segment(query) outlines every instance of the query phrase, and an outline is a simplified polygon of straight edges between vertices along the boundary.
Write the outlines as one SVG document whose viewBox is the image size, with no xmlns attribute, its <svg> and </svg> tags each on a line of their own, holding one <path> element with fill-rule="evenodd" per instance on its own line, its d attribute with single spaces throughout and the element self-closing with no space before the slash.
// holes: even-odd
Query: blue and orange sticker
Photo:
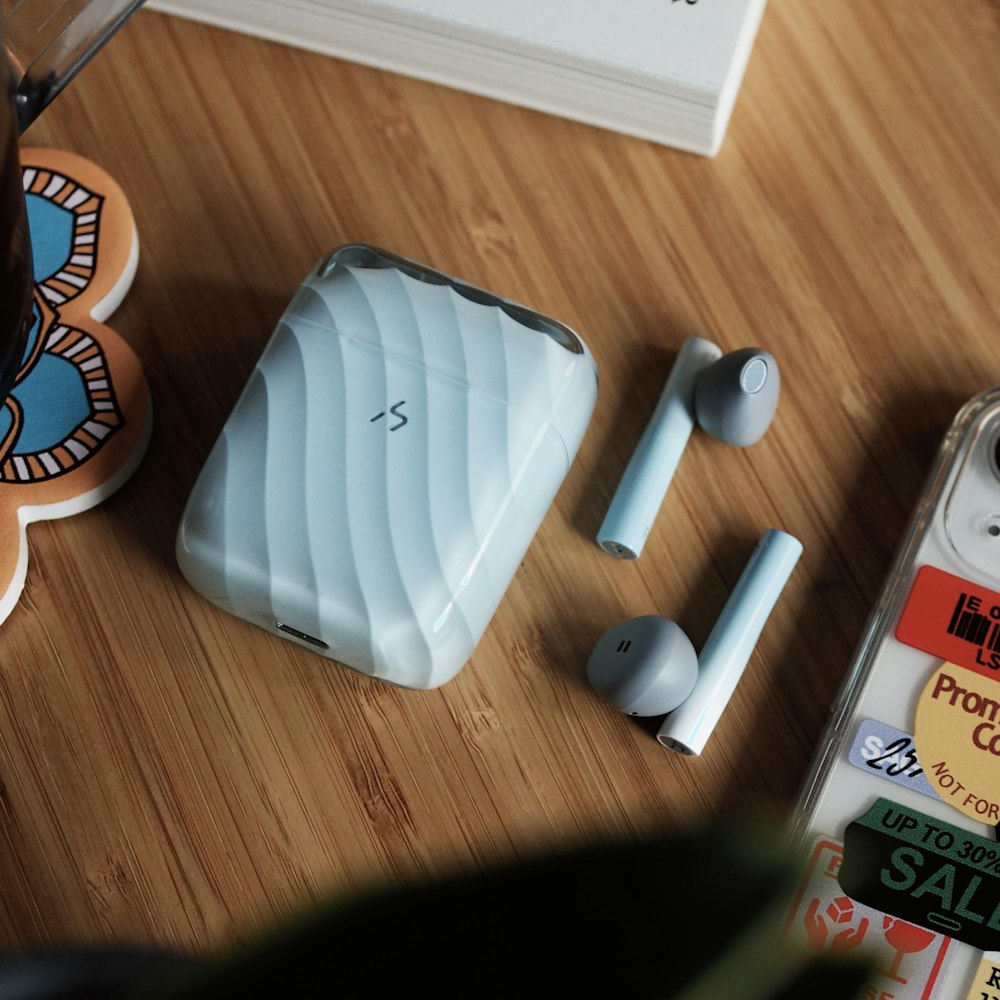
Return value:
<svg viewBox="0 0 1000 1000">
<path fill-rule="evenodd" d="M 33 322 L 13 390 L 0 405 L 0 622 L 8 616 L 24 588 L 28 559 L 26 527 L 32 521 L 64 517 L 93 507 L 123 484 L 137 467 L 148 441 L 151 424 L 151 401 L 143 369 L 131 347 L 104 322 L 119 305 L 135 277 L 139 246 L 131 207 L 119 185 L 93 162 L 62 150 L 28 149 L 21 152 L 22 174 L 33 254 L 35 288 Z"/>
</svg>

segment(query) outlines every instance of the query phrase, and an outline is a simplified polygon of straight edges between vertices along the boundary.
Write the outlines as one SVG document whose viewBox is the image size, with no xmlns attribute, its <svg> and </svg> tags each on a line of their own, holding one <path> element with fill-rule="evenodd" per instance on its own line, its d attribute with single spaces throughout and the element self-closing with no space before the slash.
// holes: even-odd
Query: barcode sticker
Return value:
<svg viewBox="0 0 1000 1000">
<path fill-rule="evenodd" d="M 927 564 L 919 569 L 896 630 L 896 638 L 903 643 L 990 678 L 1000 679 L 1000 594 L 943 571 Z"/>
<path fill-rule="evenodd" d="M 962 591 L 957 600 L 952 617 L 947 630 L 949 634 L 980 647 L 981 650 L 993 652 L 1000 650 L 1000 622 L 981 612 L 983 606 L 980 598 Z M 991 657 L 991 666 L 995 669 L 997 665 L 996 657 Z M 995 605 L 989 609 L 995 611 Z"/>
</svg>

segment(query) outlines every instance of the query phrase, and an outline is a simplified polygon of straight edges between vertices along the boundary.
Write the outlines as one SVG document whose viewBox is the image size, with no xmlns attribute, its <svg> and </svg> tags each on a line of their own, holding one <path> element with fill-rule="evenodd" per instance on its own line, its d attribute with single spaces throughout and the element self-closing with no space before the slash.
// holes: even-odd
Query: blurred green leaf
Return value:
<svg viewBox="0 0 1000 1000">
<path fill-rule="evenodd" d="M 142 995 L 164 1000 L 217 1000 L 251 995 L 276 995 L 303 1000 L 342 994 L 345 983 L 363 984 L 366 997 L 429 991 L 436 997 L 572 996 L 605 998 L 623 994 L 668 1000 L 785 1000 L 807 996 L 812 1000 L 854 1000 L 870 971 L 863 959 L 833 959 L 794 948 L 781 939 L 780 930 L 800 868 L 798 858 L 785 852 L 777 832 L 715 827 L 653 839 L 556 853 L 483 872 L 472 872 L 333 902 L 199 968 L 197 974 Z"/>
</svg>

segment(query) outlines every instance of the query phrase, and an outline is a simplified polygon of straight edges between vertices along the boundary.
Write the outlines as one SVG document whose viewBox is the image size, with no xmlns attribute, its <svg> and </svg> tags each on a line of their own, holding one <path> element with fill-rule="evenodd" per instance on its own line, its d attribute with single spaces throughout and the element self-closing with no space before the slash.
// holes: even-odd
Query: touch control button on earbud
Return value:
<svg viewBox="0 0 1000 1000">
<path fill-rule="evenodd" d="M 761 357 L 755 357 L 744 368 L 741 374 L 741 384 L 744 391 L 750 394 L 757 394 L 764 386 L 768 376 L 768 365 Z"/>
</svg>

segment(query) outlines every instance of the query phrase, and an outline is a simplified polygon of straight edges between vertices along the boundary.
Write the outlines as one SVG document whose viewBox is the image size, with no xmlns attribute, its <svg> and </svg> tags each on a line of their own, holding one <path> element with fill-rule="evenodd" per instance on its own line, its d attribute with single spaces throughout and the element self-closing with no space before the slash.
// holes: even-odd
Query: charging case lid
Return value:
<svg viewBox="0 0 1000 1000">
<path fill-rule="evenodd" d="M 269 340 L 192 490 L 178 533 L 177 558 L 193 587 L 224 609 L 364 673 L 407 687 L 433 688 L 455 676 L 478 643 L 579 448 L 596 401 L 597 372 L 590 350 L 571 329 L 526 308 L 374 247 L 351 244 L 326 256 L 300 286 Z"/>
</svg>

